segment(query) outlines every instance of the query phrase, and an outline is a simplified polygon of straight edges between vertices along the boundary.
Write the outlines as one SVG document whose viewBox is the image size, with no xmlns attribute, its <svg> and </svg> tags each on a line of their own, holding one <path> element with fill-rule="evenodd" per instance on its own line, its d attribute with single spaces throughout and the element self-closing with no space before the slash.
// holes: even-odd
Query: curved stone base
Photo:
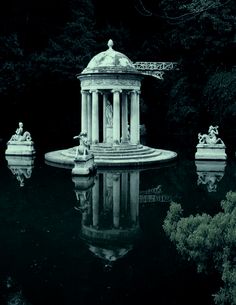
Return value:
<svg viewBox="0 0 236 305">
<path fill-rule="evenodd" d="M 119 145 L 111 147 L 104 145 L 98 144 L 100 145 L 93 145 L 91 148 L 91 153 L 93 153 L 95 158 L 95 162 L 98 167 L 109 166 L 113 167 L 132 166 L 141 166 L 156 163 L 167 162 L 173 160 L 177 157 L 177 153 L 167 150 L 156 149 L 141 145 Z M 64 167 L 72 167 L 74 164 L 75 155 L 76 151 L 76 147 L 72 147 L 74 148 L 65 149 L 49 152 L 45 154 L 45 159 L 47 163 L 56 165 Z"/>
</svg>

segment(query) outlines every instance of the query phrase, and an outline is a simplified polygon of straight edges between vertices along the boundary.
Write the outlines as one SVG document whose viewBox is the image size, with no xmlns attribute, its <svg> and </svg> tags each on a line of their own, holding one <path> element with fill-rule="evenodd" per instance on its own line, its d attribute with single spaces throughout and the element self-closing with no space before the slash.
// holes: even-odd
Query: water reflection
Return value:
<svg viewBox="0 0 236 305">
<path fill-rule="evenodd" d="M 34 165 L 34 157 L 30 156 L 6 156 L 7 164 L 8 162 L 8 167 L 12 173 L 16 178 L 18 182 L 20 187 L 23 187 L 25 184 L 25 179 L 29 179 L 31 176 Z"/>
<path fill-rule="evenodd" d="M 111 304 L 114 300 L 125 305 L 133 303 L 139 304 L 150 303 L 159 290 L 160 304 L 188 303 L 189 299 L 184 292 L 194 295 L 199 291 L 197 304 L 213 304 L 206 301 L 206 295 L 210 298 L 211 293 L 217 291 L 216 281 L 211 278 L 200 279 L 193 269 L 186 269 L 187 262 L 182 262 L 163 232 L 163 221 L 169 208 L 169 201 L 174 200 L 181 203 L 186 215 L 201 213 L 215 214 L 219 209 L 219 201 L 224 197 L 227 190 L 235 187 L 236 163 L 228 166 L 216 192 L 209 193 L 196 186 L 197 176 L 194 161 L 181 161 L 170 166 L 165 166 L 143 170 L 99 170 L 95 177 L 72 177 L 70 170 L 45 166 L 35 166 L 33 179 L 25 180 L 25 184 L 30 183 L 30 188 L 25 187 L 18 192 L 13 192 L 16 181 L 13 180 L 8 168 L 2 168 L 1 173 L 3 186 L 0 193 L 1 222 L 0 239 L 2 247 L 1 271 L 12 276 L 19 284 L 19 288 L 15 292 L 22 290 L 25 299 L 32 304 L 82 304 L 86 305 L 97 304 Z M 5 291 L 0 286 L 0 303 Z M 165 292 L 166 287 L 174 293 Z M 78 238 L 78 232 L 82 238 Z"/>
<path fill-rule="evenodd" d="M 208 192 L 216 192 L 217 190 L 217 186 L 221 179 L 223 178 L 226 165 L 226 161 L 195 161 L 197 172 L 198 177 L 197 181 L 197 185 L 202 185 L 200 184 L 206 185 Z"/>
<path fill-rule="evenodd" d="M 77 201 L 76 209 L 82 213 L 82 221 L 81 236 L 87 242 L 90 251 L 103 260 L 108 265 L 127 254 L 132 248 L 133 243 L 140 233 L 139 220 L 139 171 L 100 171 L 96 177 L 72 177 L 75 186 L 75 190 Z"/>
<path fill-rule="evenodd" d="M 154 204 L 159 203 L 169 203 L 177 198 L 177 196 L 172 196 L 163 192 L 163 186 L 160 184 L 156 186 L 158 187 L 151 188 L 147 190 L 141 191 L 139 196 L 140 206 L 143 207 Z"/>
</svg>

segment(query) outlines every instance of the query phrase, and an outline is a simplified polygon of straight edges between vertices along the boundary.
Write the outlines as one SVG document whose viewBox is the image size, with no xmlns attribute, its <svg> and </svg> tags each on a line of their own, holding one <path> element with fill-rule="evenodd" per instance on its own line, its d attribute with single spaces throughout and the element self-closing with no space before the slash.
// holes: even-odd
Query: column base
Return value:
<svg viewBox="0 0 236 305">
<path fill-rule="evenodd" d="M 116 140 L 113 142 L 113 146 L 115 146 L 120 145 L 120 141 Z"/>
</svg>

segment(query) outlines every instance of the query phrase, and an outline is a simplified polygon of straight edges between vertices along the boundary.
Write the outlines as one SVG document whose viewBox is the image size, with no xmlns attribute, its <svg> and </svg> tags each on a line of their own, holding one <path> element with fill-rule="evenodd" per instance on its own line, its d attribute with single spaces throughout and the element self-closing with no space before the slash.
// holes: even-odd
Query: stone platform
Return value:
<svg viewBox="0 0 236 305">
<path fill-rule="evenodd" d="M 83 176 L 89 175 L 93 175 L 96 171 L 96 167 L 94 161 L 94 157 L 92 154 L 88 154 L 90 155 L 78 156 L 74 161 L 74 166 L 72 170 L 72 175 Z"/>
<path fill-rule="evenodd" d="M 197 147 L 197 151 L 195 155 L 195 159 L 202 160 L 226 160 L 227 158 L 227 156 L 225 152 L 225 148 L 226 148 L 224 144 L 212 144 L 214 145 L 208 144 L 198 144 Z"/>
<path fill-rule="evenodd" d="M 100 167 L 107 166 L 115 167 L 130 166 L 138 166 L 149 165 L 154 163 L 158 163 L 172 161 L 177 157 L 177 153 L 168 150 L 156 149 L 141 145 L 125 145 L 109 146 L 100 144 L 98 145 L 92 145 L 90 150 L 93 155 L 94 153 L 95 161 L 96 165 Z M 49 152 L 45 154 L 45 160 L 49 163 L 60 166 L 65 166 L 72 167 L 74 164 L 74 160 L 76 151 L 76 147 L 72 147 L 74 148 L 65 149 Z"/>
<path fill-rule="evenodd" d="M 9 141 L 7 144 L 7 148 L 5 152 L 5 155 L 14 156 L 31 156 L 35 155 L 34 142 L 32 141 Z"/>
</svg>

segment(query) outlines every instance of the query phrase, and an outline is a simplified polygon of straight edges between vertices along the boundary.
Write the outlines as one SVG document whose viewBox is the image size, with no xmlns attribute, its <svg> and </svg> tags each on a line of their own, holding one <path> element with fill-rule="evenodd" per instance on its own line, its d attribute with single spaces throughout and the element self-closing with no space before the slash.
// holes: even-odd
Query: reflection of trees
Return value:
<svg viewBox="0 0 236 305">
<path fill-rule="evenodd" d="M 216 269 L 221 273 L 221 277 L 225 285 L 214 295 L 215 304 L 227 304 L 236 305 L 236 217 L 236 192 L 228 192 L 225 200 L 222 200 L 221 205 L 223 211 L 218 213 L 213 217 L 205 213 L 201 215 L 197 214 L 196 216 L 182 217 L 182 209 L 180 204 L 172 203 L 165 219 L 163 227 L 170 240 L 175 243 L 178 251 L 189 260 L 193 260 L 197 263 L 198 271 L 203 271 L 213 264 Z"/>
</svg>

